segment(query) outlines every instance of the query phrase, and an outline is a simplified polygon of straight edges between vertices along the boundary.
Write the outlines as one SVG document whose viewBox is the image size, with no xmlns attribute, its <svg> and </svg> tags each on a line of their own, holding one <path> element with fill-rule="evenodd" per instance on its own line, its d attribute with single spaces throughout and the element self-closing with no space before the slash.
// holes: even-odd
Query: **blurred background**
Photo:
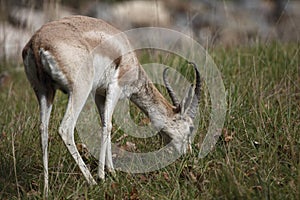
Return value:
<svg viewBox="0 0 300 200">
<path fill-rule="evenodd" d="M 218 47 L 227 49 L 244 46 L 248 47 L 275 43 L 290 44 L 299 45 L 300 33 L 300 0 L 151 0 L 133 0 L 129 1 L 119 0 L 46 0 L 42 1 L 38 0 L 0 0 L 0 63 L 22 64 L 21 53 L 22 49 L 34 32 L 40 28 L 44 23 L 64 17 L 72 15 L 84 15 L 103 19 L 121 30 L 126 30 L 134 28 L 152 26 L 164 27 L 182 32 L 192 37 L 207 49 L 212 49 Z M 0 84 L 6 80 L 8 76 L 6 72 L 0 72 Z"/>
<path fill-rule="evenodd" d="M 233 47 L 239 45 L 250 45 L 260 43 L 269 43 L 275 40 L 285 43 L 299 43 L 300 21 L 300 0 L 199 0 L 195 1 L 179 0 L 157 0 L 153 1 L 139 0 L 126 1 L 90 0 L 46 0 L 42 1 L 38 0 L 1 0 L 0 25 L 0 59 L 8 60 L 12 58 L 19 61 L 21 50 L 32 34 L 46 22 L 71 15 L 79 14 L 104 19 L 121 30 L 125 30 L 138 27 L 151 26 L 155 26 L 164 27 L 180 31 L 189 35 L 206 47 L 209 48 L 221 45 L 223 47 Z"/>
<path fill-rule="evenodd" d="M 90 0 L 0 0 L 0 199 L 43 199 L 43 172 L 40 146 L 38 105 L 34 93 L 26 79 L 21 58 L 22 49 L 34 32 L 46 22 L 67 16 L 78 14 L 101 18 L 122 30 L 148 26 L 156 26 L 169 28 L 188 34 L 205 47 L 220 70 L 226 90 L 226 94 L 228 109 L 222 134 L 212 152 L 203 159 L 197 158 L 200 148 L 210 122 L 211 108 L 210 94 L 204 81 L 200 105 L 200 122 L 193 148 L 193 153 L 181 158 L 166 168 L 152 173 L 138 174 L 117 173 L 115 177 L 110 176 L 103 182 L 94 187 L 89 187 L 75 163 L 63 144 L 57 131 L 67 103 L 67 96 L 59 92 L 55 100 L 49 130 L 49 165 L 50 199 L 182 199 L 299 199 L 300 195 L 300 58 L 300 0 L 155 0 L 151 1 L 139 0 L 124 1 Z M 117 126 L 113 126 L 113 142 L 127 151 L 142 152 L 156 151 L 161 144 L 160 136 L 144 139 L 134 138 Z M 77 147 L 95 176 L 97 169 L 97 162 L 85 148 L 85 144 L 77 138 Z M 136 107 L 133 111 L 136 122 L 142 125 L 149 122 Z M 172 56 L 167 66 L 175 65 L 180 68 L 183 75 L 187 72 L 184 62 L 181 66 Z M 162 59 L 154 53 L 150 52 L 140 60 L 145 63 L 153 58 Z"/>
</svg>

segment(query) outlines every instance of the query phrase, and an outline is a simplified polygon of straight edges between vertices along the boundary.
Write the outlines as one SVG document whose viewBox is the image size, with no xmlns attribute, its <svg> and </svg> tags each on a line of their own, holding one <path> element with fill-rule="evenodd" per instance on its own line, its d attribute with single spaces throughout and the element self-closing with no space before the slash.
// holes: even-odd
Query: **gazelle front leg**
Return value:
<svg viewBox="0 0 300 200">
<path fill-rule="evenodd" d="M 106 155 L 105 164 L 109 172 L 113 174 L 115 173 L 112 160 L 111 145 L 111 138 L 110 133 L 107 139 L 107 148 Z M 104 130 L 103 129 L 104 126 L 103 125 L 105 118 L 104 119 L 105 107 L 105 96 L 100 95 L 96 95 L 95 98 L 95 102 L 97 106 L 100 115 L 102 126 L 102 134 Z M 101 136 L 102 138 L 102 135 Z"/>
<path fill-rule="evenodd" d="M 98 98 L 98 102 L 96 96 L 96 102 L 100 113 L 102 122 L 103 128 L 102 126 L 101 144 L 100 149 L 99 160 L 98 175 L 100 179 L 104 179 L 105 177 L 104 167 L 105 163 L 106 163 L 108 170 L 112 173 L 114 173 L 114 169 L 112 160 L 111 143 L 112 118 L 113 112 L 116 105 L 120 97 L 120 93 L 121 91 L 119 86 L 118 85 L 117 81 L 116 81 L 109 84 L 107 92 L 105 102 L 104 111 L 105 112 L 101 111 L 101 99 Z"/>
</svg>

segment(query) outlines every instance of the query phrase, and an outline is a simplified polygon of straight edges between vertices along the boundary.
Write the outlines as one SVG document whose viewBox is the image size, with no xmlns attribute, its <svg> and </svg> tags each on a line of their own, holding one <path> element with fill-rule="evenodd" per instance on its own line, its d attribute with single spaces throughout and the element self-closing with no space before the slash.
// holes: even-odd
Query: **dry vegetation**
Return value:
<svg viewBox="0 0 300 200">
<path fill-rule="evenodd" d="M 197 159 L 199 148 L 195 144 L 193 154 L 183 156 L 173 164 L 159 171 L 142 174 L 130 174 L 118 172 L 116 178 L 108 176 L 107 180 L 94 187 L 87 186 L 85 180 L 61 141 L 57 133 L 58 124 L 61 119 L 66 101 L 65 96 L 60 93 L 56 99 L 50 130 L 50 178 L 51 198 L 58 199 L 207 199 L 263 199 L 295 199 L 299 198 L 300 172 L 300 138 L 299 134 L 300 122 L 300 76 L 299 45 L 290 45 L 274 44 L 230 50 L 226 49 L 215 50 L 211 52 L 222 73 L 228 97 L 228 111 L 223 132 L 214 150 L 204 159 Z M 43 178 L 40 145 L 40 137 L 38 131 L 38 109 L 35 97 L 25 78 L 23 69 L 12 65 L 0 65 L 0 71 L 6 70 L 9 75 L 0 88 L 0 199 L 32 198 L 36 199 L 42 198 Z M 139 151 L 151 149 L 151 141 L 135 140 Z M 205 134 L 208 116 L 204 116 L 199 125 L 198 134 Z M 91 157 L 85 157 L 95 176 L 96 174 L 96 161 Z M 207 110 L 202 104 L 201 111 Z"/>
<path fill-rule="evenodd" d="M 199 146 L 197 137 L 193 149 L 193 153 L 182 157 L 168 167 L 155 172 L 140 174 L 133 174 L 118 172 L 116 177 L 108 176 L 105 182 L 101 182 L 96 186 L 91 187 L 87 185 L 77 166 L 67 151 L 57 133 L 58 126 L 63 114 L 66 98 L 62 93 L 58 93 L 53 110 L 50 128 L 50 158 L 49 162 L 50 182 L 50 199 L 299 199 L 300 193 L 300 74 L 299 38 L 286 43 L 269 41 L 265 43 L 255 39 L 250 46 L 237 45 L 233 47 L 220 45 L 209 50 L 214 60 L 221 71 L 227 94 L 228 109 L 225 124 L 220 138 L 213 151 L 203 159 L 198 159 Z M 40 148 L 40 136 L 38 132 L 39 120 L 39 113 L 36 98 L 25 77 L 22 65 L 17 62 L 17 56 L 3 58 L 4 40 L 1 40 L 0 85 L 0 199 L 42 199 L 43 183 L 42 159 Z M 133 147 L 135 151 L 144 152 L 157 148 L 157 141 L 151 147 L 151 139 L 143 140 L 134 139 L 130 141 L 125 138 L 120 143 L 125 149 Z M 203 101 L 200 107 L 202 115 L 197 135 L 205 135 L 209 116 L 209 108 Z M 87 154 L 83 156 L 96 177 L 97 161 Z M 32 5 L 32 9 L 45 8 L 45 4 L 39 4 L 34 1 L 17 1 Z M 1 1 L 1 11 L 9 9 L 9 4 L 5 1 Z M 1 12 L 1 25 L 5 25 L 4 20 L 9 16 Z M 71 10 L 80 10 L 83 6 L 80 1 Z M 73 0 L 67 1 L 46 1 L 50 2 L 61 2 L 65 5 L 70 5 Z M 78 148 L 82 148 L 80 138 L 77 137 Z M 24 36 L 32 34 L 21 29 Z M 114 141 L 122 136 L 117 132 Z M 118 131 L 118 126 L 113 128 Z M 19 24 L 16 28 L 22 28 Z M 4 35 L 7 40 L 8 35 Z"/>
</svg>

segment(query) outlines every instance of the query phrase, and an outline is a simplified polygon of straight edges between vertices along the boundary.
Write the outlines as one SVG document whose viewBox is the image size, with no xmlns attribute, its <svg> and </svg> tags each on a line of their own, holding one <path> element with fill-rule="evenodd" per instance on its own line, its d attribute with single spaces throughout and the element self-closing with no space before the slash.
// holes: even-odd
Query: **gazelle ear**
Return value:
<svg viewBox="0 0 300 200">
<path fill-rule="evenodd" d="M 187 111 L 190 106 L 190 105 L 192 101 L 194 92 L 193 88 L 193 84 L 191 84 L 191 87 L 190 85 L 188 92 L 187 90 L 186 94 L 180 104 L 181 109 L 180 111 L 182 115 Z"/>
</svg>

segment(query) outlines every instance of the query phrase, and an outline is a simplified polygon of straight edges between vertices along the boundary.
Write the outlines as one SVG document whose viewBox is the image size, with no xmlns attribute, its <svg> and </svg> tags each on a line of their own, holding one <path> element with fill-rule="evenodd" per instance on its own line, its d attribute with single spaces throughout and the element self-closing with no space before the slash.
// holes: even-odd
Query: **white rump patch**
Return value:
<svg viewBox="0 0 300 200">
<path fill-rule="evenodd" d="M 45 51 L 42 47 L 39 52 L 40 53 L 41 61 L 43 68 L 52 78 L 55 81 L 61 86 L 66 89 L 68 88 L 68 81 L 65 75 L 61 70 L 54 58 L 49 51 Z"/>
</svg>

